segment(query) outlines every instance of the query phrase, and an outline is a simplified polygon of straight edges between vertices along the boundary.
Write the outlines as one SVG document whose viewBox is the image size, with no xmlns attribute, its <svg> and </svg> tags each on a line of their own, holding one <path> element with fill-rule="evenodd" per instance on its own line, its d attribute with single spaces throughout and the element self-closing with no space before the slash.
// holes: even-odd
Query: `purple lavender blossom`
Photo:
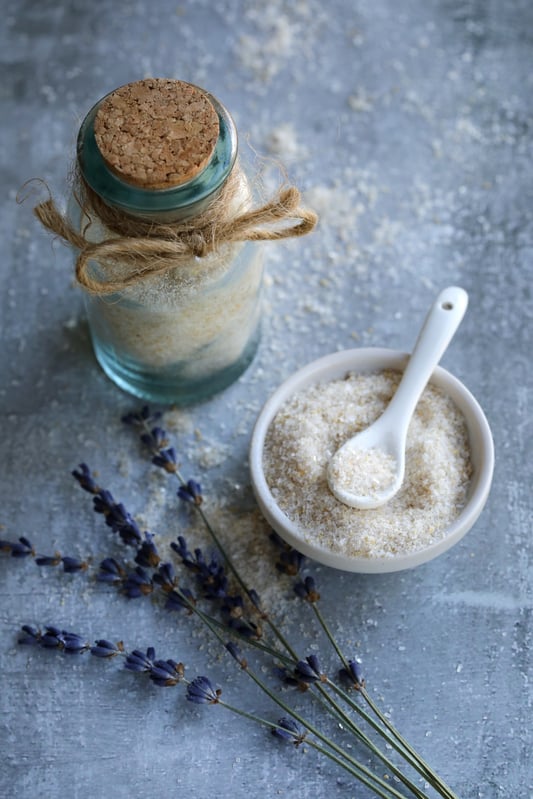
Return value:
<svg viewBox="0 0 533 799">
<path fill-rule="evenodd" d="M 197 604 L 195 598 L 189 589 L 185 588 L 178 592 L 174 590 L 168 593 L 164 608 L 172 611 L 187 610 L 189 613 L 192 612 L 191 605 Z"/>
<path fill-rule="evenodd" d="M 283 551 L 280 553 L 278 561 L 276 563 L 276 569 L 280 572 L 292 576 L 296 576 L 301 569 L 305 561 L 305 556 L 296 550 L 291 548 Z"/>
<path fill-rule="evenodd" d="M 98 639 L 90 650 L 92 655 L 101 658 L 111 658 L 123 653 L 123 646 L 121 642 L 116 644 L 105 639 Z"/>
<path fill-rule="evenodd" d="M 186 541 L 183 536 L 178 536 L 177 542 L 172 542 L 171 547 L 175 553 L 179 555 L 183 562 L 187 567 L 194 563 L 194 559 L 192 553 L 188 549 Z"/>
<path fill-rule="evenodd" d="M 97 494 L 101 491 L 86 463 L 80 463 L 78 469 L 80 470 L 73 470 L 72 474 L 84 490 L 92 494 Z"/>
<path fill-rule="evenodd" d="M 53 626 L 47 626 L 42 633 L 26 624 L 22 629 L 26 636 L 20 639 L 18 643 L 32 643 L 31 639 L 33 638 L 34 642 L 47 649 L 56 649 L 75 654 L 83 652 L 90 648 L 90 644 L 81 636 L 76 633 L 69 632 Z"/>
<path fill-rule="evenodd" d="M 145 433 L 140 437 L 143 444 L 145 444 L 153 453 L 158 453 L 162 450 L 166 449 L 169 443 L 166 431 L 163 428 L 155 426 L 150 432 Z"/>
<path fill-rule="evenodd" d="M 138 566 L 135 571 L 128 574 L 123 583 L 124 592 L 128 598 L 138 598 L 152 593 L 153 589 L 153 583 L 146 571 L 142 567 Z"/>
<path fill-rule="evenodd" d="M 297 746 L 303 742 L 305 738 L 305 734 L 296 723 L 291 718 L 283 717 L 277 721 L 278 726 L 272 729 L 272 734 L 280 739 L 294 743 Z"/>
<path fill-rule="evenodd" d="M 134 672 L 150 672 L 153 666 L 156 657 L 155 654 L 155 649 L 152 647 L 148 647 L 145 653 L 140 650 L 134 650 L 130 653 L 128 653 L 124 666 L 125 669 Z"/>
<path fill-rule="evenodd" d="M 215 688 L 207 677 L 203 676 L 197 676 L 187 687 L 187 691 L 186 696 L 189 701 L 199 704 L 215 704 L 219 702 L 219 698 L 221 693 L 221 689 L 217 687 Z"/>
<path fill-rule="evenodd" d="M 178 467 L 176 453 L 173 447 L 162 449 L 152 457 L 152 463 L 170 473 L 176 473 Z"/>
<path fill-rule="evenodd" d="M 67 573 L 76 573 L 82 571 L 86 571 L 88 567 L 88 563 L 77 558 L 67 556 L 60 558 L 63 565 L 63 570 Z"/>
<path fill-rule="evenodd" d="M 256 609 L 260 611 L 262 610 L 260 597 L 258 593 L 255 589 L 251 589 L 248 593 L 248 597 Z"/>
<path fill-rule="evenodd" d="M 302 660 L 298 662 L 294 670 L 295 677 L 302 683 L 306 685 L 312 684 L 318 681 L 324 682 L 327 678 L 322 672 L 318 659 L 316 655 L 309 655 L 305 661 Z"/>
<path fill-rule="evenodd" d="M 353 686 L 356 690 L 360 690 L 365 685 L 365 681 L 362 675 L 362 668 L 360 663 L 354 660 L 350 660 L 348 663 L 348 668 L 343 668 L 339 670 L 339 677 L 344 681 L 349 683 L 352 688 Z"/>
<path fill-rule="evenodd" d="M 35 556 L 35 551 L 30 541 L 25 536 L 21 536 L 17 541 L 0 540 L 0 551 L 15 558 L 20 558 L 30 556 Z"/>
<path fill-rule="evenodd" d="M 64 631 L 62 631 L 61 636 L 63 644 L 63 648 L 65 652 L 77 654 L 90 649 L 90 644 L 81 636 L 75 633 Z"/>
<path fill-rule="evenodd" d="M 137 524 L 133 518 L 128 512 L 122 503 L 116 503 L 112 494 L 107 489 L 97 489 L 99 490 L 90 492 L 94 494 L 93 501 L 93 508 L 95 512 L 103 515 L 106 523 L 113 531 L 118 533 L 122 540 L 129 545 L 137 545 L 142 544 L 143 538 Z"/>
<path fill-rule="evenodd" d="M 173 566 L 170 562 L 166 562 L 159 565 L 159 568 L 157 572 L 153 577 L 153 582 L 159 586 L 163 590 L 168 593 L 171 593 L 176 587 L 177 583 L 175 571 Z"/>
<path fill-rule="evenodd" d="M 44 567 L 49 566 L 57 567 L 62 561 L 62 557 L 60 553 L 56 553 L 55 555 L 51 556 L 39 556 L 35 558 L 36 565 Z"/>
<path fill-rule="evenodd" d="M 305 562 L 305 556 L 301 553 L 294 549 L 289 545 L 273 530 L 269 536 L 270 540 L 280 551 L 279 559 L 276 563 L 277 570 L 288 575 L 293 576 L 297 575 Z"/>
<path fill-rule="evenodd" d="M 113 583 L 120 583 L 126 578 L 126 570 L 113 558 L 105 558 L 100 564 L 99 568 L 100 570 L 97 575 L 97 580 L 100 582 Z"/>
<path fill-rule="evenodd" d="M 154 535 L 148 532 L 144 533 L 145 538 L 137 552 L 136 556 L 134 560 L 139 565 L 148 568 L 156 568 L 160 562 L 160 557 L 156 546 L 154 542 Z"/>
<path fill-rule="evenodd" d="M 23 625 L 21 629 L 23 635 L 19 636 L 18 643 L 24 645 L 36 645 L 40 643 L 41 635 L 41 631 L 37 628 L 30 625 Z"/>
<path fill-rule="evenodd" d="M 191 479 L 187 481 L 187 483 L 180 486 L 176 495 L 183 501 L 191 503 L 197 506 L 201 505 L 203 501 L 201 486 L 198 482 Z"/>
<path fill-rule="evenodd" d="M 227 595 L 228 582 L 224 567 L 213 554 L 208 561 L 200 548 L 196 548 L 193 555 L 188 549 L 185 539 L 179 535 L 177 542 L 172 542 L 171 547 L 180 557 L 186 568 L 195 573 L 197 581 L 204 595 L 208 598 L 221 598 Z"/>
<path fill-rule="evenodd" d="M 294 585 L 294 592 L 301 598 L 312 604 L 316 602 L 320 599 L 320 595 L 316 588 L 315 581 L 312 576 L 308 576 L 303 580 Z"/>
<path fill-rule="evenodd" d="M 171 687 L 176 685 L 180 682 L 184 675 L 184 667 L 182 663 L 178 663 L 171 659 L 166 660 L 155 660 L 150 671 L 150 680 L 160 687 Z"/>
<path fill-rule="evenodd" d="M 135 545 L 142 544 L 143 538 L 140 530 L 136 522 L 126 509 L 122 503 L 115 503 L 110 493 L 106 491 L 102 491 L 94 500 L 94 510 L 97 512 L 104 512 L 106 524 L 114 531 L 118 533 L 121 539 L 128 545 Z"/>
<path fill-rule="evenodd" d="M 247 665 L 247 661 L 243 655 L 241 650 L 239 646 L 233 642 L 228 642 L 224 645 L 226 649 L 233 658 L 238 662 L 242 669 L 246 669 L 248 664 Z"/>
</svg>

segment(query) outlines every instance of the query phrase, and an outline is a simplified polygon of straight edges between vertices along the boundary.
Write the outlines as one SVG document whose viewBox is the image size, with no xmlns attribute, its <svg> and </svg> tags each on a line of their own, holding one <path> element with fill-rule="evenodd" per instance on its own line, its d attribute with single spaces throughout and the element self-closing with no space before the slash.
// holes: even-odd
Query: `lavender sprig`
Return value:
<svg viewBox="0 0 533 799">
<path fill-rule="evenodd" d="M 137 524 L 121 502 L 117 504 L 110 491 L 100 488 L 86 463 L 81 463 L 78 470 L 74 470 L 72 474 L 82 488 L 93 495 L 93 507 L 95 512 L 103 515 L 106 523 L 127 544 L 137 546 L 143 544 L 143 537 Z"/>
<path fill-rule="evenodd" d="M 263 611 L 258 594 L 248 587 L 223 546 L 204 509 L 202 488 L 196 480 L 185 480 L 180 473 L 176 453 L 159 421 L 161 414 L 152 414 L 147 406 L 138 413 L 126 415 L 124 421 L 140 429 L 142 442 L 150 451 L 152 464 L 178 479 L 177 497 L 199 513 L 217 549 L 215 554 L 206 556 L 200 548 L 190 551 L 182 535 L 171 545 L 185 572 L 194 581 L 195 593 L 181 583 L 173 564 L 162 562 L 154 534 L 143 532 L 123 504 L 116 501 L 108 490 L 100 486 L 94 473 L 83 462 L 73 474 L 80 486 L 93 497 L 93 508 L 126 545 L 135 547 L 134 563 L 128 564 L 109 557 L 100 562 L 97 581 L 114 586 L 132 599 L 160 594 L 166 610 L 185 611 L 202 621 L 226 649 L 235 662 L 285 714 L 276 722 L 266 721 L 226 703 L 221 697 L 221 690 L 203 675 L 191 681 L 185 680 L 183 664 L 171 659 L 157 659 L 153 647 L 125 652 L 123 644 L 100 639 L 90 645 L 82 636 L 51 626 L 40 629 L 25 625 L 20 643 L 71 654 L 88 652 L 101 659 L 123 658 L 126 670 L 147 676 L 156 685 L 170 687 L 183 683 L 186 687 L 186 699 L 197 704 L 222 706 L 270 728 L 276 737 L 298 746 L 304 742 L 337 763 L 378 795 L 387 799 L 400 799 L 406 796 L 401 790 L 356 760 L 350 750 L 342 747 L 292 708 L 278 692 L 272 690 L 254 670 L 236 642 L 225 637 L 228 632 L 243 645 L 281 662 L 284 682 L 304 690 L 377 758 L 415 799 L 427 799 L 426 794 L 405 775 L 376 745 L 346 709 L 352 711 L 434 787 L 442 798 L 456 799 L 455 795 L 397 732 L 368 694 L 360 664 L 344 655 L 322 616 L 319 606 L 320 594 L 311 575 L 300 576 L 306 559 L 273 534 L 273 539 L 278 549 L 276 568 L 280 573 L 297 578 L 293 592 L 310 608 L 340 661 L 339 680 L 330 679 L 315 654 L 299 658 L 269 615 Z M 16 542 L 0 541 L 0 551 L 20 560 L 31 558 L 40 566 L 62 566 L 66 573 L 85 571 L 89 562 L 61 555 L 38 555 L 28 538 L 22 536 Z M 266 622 L 277 646 L 262 638 L 261 624 L 247 616 L 247 607 Z M 215 615 L 205 614 L 200 605 L 204 602 L 212 603 Z M 355 697 L 341 687 L 343 682 L 355 690 Z"/>
<path fill-rule="evenodd" d="M 70 556 L 64 555 L 58 552 L 51 555 L 38 554 L 33 545 L 26 536 L 22 536 L 16 541 L 0 540 L 0 552 L 14 558 L 31 558 L 38 567 L 55 567 L 62 566 L 65 573 L 74 573 L 88 570 L 89 561 Z"/>
<path fill-rule="evenodd" d="M 373 701 L 366 690 L 361 666 L 356 660 L 348 660 L 344 655 L 318 607 L 320 595 L 316 589 L 315 580 L 311 577 L 307 577 L 294 585 L 295 593 L 309 604 L 343 666 L 339 671 L 339 678 L 344 681 L 361 694 L 382 726 L 377 723 L 335 684 L 328 680 L 328 684 L 336 694 L 341 696 L 354 711 L 360 716 L 425 779 L 445 797 L 454 799 L 455 795 L 449 787 L 405 740 Z M 347 718 L 346 723 L 359 738 L 360 729 Z M 389 762 L 389 765 L 398 778 L 406 782 L 405 776 Z M 417 795 L 422 796 L 421 792 L 408 780 L 411 790 Z M 374 753 L 383 760 L 382 754 L 378 751 Z"/>
<path fill-rule="evenodd" d="M 157 659 L 154 647 L 149 647 L 144 651 L 137 649 L 127 652 L 122 642 L 114 643 L 106 639 L 97 639 L 94 644 L 89 643 L 86 638 L 76 633 L 66 631 L 54 626 L 46 626 L 43 630 L 29 625 L 23 625 L 18 641 L 21 645 L 29 645 L 71 654 L 81 654 L 87 652 L 100 659 L 109 659 L 121 656 L 125 659 L 124 666 L 125 670 L 136 673 L 144 673 L 156 685 L 162 687 L 171 687 L 179 684 L 184 679 L 185 669 L 183 664 L 172 659 Z"/>
<path fill-rule="evenodd" d="M 298 747 L 303 741 L 344 768 L 373 790 L 376 794 L 384 799 L 403 799 L 401 794 L 352 758 L 346 759 L 344 753 L 333 750 L 308 737 L 309 724 L 304 727 L 299 725 L 290 717 L 282 717 L 276 722 L 272 722 L 234 706 L 221 699 L 222 689 L 218 686 L 214 685 L 207 676 L 199 675 L 190 681 L 185 678 L 185 670 L 183 664 L 172 659 L 157 659 L 154 647 L 148 647 L 145 651 L 138 649 L 126 652 L 122 643 L 115 644 L 105 639 L 97 639 L 94 645 L 90 645 L 83 636 L 76 633 L 65 632 L 56 627 L 49 626 L 42 632 L 38 629 L 24 624 L 18 643 L 35 645 L 46 649 L 77 654 L 87 652 L 101 659 L 109 659 L 121 656 L 125 659 L 124 666 L 125 670 L 148 677 L 152 683 L 160 687 L 171 687 L 184 684 L 186 699 L 195 704 L 212 706 L 217 705 L 268 728 L 277 737 Z"/>
</svg>

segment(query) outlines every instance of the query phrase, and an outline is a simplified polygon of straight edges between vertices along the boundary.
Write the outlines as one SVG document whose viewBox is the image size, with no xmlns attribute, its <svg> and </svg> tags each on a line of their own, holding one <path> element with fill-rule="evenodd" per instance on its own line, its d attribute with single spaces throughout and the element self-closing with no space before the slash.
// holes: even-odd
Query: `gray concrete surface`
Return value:
<svg viewBox="0 0 533 799">
<path fill-rule="evenodd" d="M 301 606 L 292 601 L 290 583 L 277 576 L 251 494 L 246 458 L 254 418 L 268 395 L 295 368 L 332 350 L 364 344 L 409 349 L 426 308 L 440 288 L 457 282 L 470 292 L 470 310 L 442 363 L 466 383 L 485 409 L 494 433 L 497 460 L 492 492 L 482 517 L 463 541 L 441 558 L 409 572 L 380 576 L 356 576 L 310 566 L 320 585 L 324 610 L 345 650 L 361 658 L 369 686 L 396 724 L 465 799 L 533 796 L 531 761 L 531 368 L 533 8 L 529 0 L 354 0 L 168 2 L 3 1 L 1 38 L 0 389 L 0 537 L 29 536 L 39 551 L 102 558 L 118 546 L 69 474 L 83 460 L 146 526 L 169 540 L 181 531 L 202 542 L 183 512 L 176 514 L 173 491 L 145 462 L 119 417 L 139 405 L 107 380 L 93 360 L 69 252 L 41 231 L 31 212 L 34 196 L 17 205 L 17 192 L 29 178 L 43 178 L 55 195 L 64 196 L 79 121 L 97 99 L 120 84 L 149 75 L 186 79 L 210 90 L 235 114 L 243 149 L 265 166 L 267 188 L 280 179 L 268 158 L 280 161 L 322 219 L 316 233 L 304 241 L 268 246 L 265 328 L 260 354 L 243 379 L 213 400 L 167 417 L 186 474 L 202 480 L 208 509 L 251 580 L 286 621 L 302 654 L 315 650 L 330 669 L 335 662 Z M 308 751 L 279 748 L 265 731 L 222 710 L 187 704 L 179 688 L 162 690 L 87 655 L 74 658 L 20 648 L 16 642 L 20 624 L 55 624 L 94 639 L 103 637 L 185 661 L 188 675 L 208 674 L 223 687 L 225 699 L 272 719 L 280 715 L 190 619 L 165 614 L 149 601 L 130 602 L 84 577 L 37 569 L 33 563 L 2 557 L 0 597 L 0 795 L 9 797 L 195 796 L 338 799 L 369 796 L 336 767 Z"/>
</svg>

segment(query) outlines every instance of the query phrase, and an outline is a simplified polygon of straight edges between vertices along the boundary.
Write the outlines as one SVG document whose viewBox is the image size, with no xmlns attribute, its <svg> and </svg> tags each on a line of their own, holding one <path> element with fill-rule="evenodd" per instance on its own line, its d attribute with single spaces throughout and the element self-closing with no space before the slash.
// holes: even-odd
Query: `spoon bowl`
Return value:
<svg viewBox="0 0 533 799">
<path fill-rule="evenodd" d="M 429 561 L 443 553 L 463 538 L 476 522 L 484 507 L 490 490 L 494 465 L 494 448 L 489 424 L 477 400 L 463 384 L 449 372 L 437 365 L 429 381 L 450 397 L 463 415 L 467 426 L 473 472 L 470 482 L 467 500 L 458 516 L 441 534 L 439 540 L 423 549 L 389 557 L 350 557 L 343 551 L 324 547 L 307 535 L 308 531 L 302 528 L 281 510 L 266 479 L 263 466 L 264 447 L 269 427 L 283 404 L 296 393 L 316 384 L 344 378 L 348 372 L 368 373 L 391 369 L 403 372 L 409 359 L 409 354 L 397 350 L 378 348 L 362 348 L 336 352 L 309 363 L 282 383 L 265 404 L 256 421 L 250 447 L 250 467 L 252 487 L 261 512 L 273 529 L 291 546 L 310 558 L 327 566 L 348 572 L 363 573 L 384 573 L 409 569 Z"/>
<path fill-rule="evenodd" d="M 327 474 L 329 488 L 337 499 L 350 507 L 366 510 L 378 508 L 390 500 L 399 490 L 403 482 L 405 471 L 405 440 L 397 428 L 390 428 L 384 413 L 377 421 L 343 444 L 332 457 L 328 465 Z"/>
</svg>

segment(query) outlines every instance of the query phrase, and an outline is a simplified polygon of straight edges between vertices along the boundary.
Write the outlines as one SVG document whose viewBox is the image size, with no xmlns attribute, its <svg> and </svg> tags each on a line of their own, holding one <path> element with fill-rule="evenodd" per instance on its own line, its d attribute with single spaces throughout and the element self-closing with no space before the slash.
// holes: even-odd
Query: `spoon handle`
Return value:
<svg viewBox="0 0 533 799">
<path fill-rule="evenodd" d="M 406 419 L 405 429 L 406 429 L 420 396 L 458 327 L 467 308 L 468 296 L 464 289 L 453 286 L 445 289 L 440 293 L 429 310 L 416 342 L 400 383 L 385 413 L 391 412 L 399 419 Z"/>
</svg>

